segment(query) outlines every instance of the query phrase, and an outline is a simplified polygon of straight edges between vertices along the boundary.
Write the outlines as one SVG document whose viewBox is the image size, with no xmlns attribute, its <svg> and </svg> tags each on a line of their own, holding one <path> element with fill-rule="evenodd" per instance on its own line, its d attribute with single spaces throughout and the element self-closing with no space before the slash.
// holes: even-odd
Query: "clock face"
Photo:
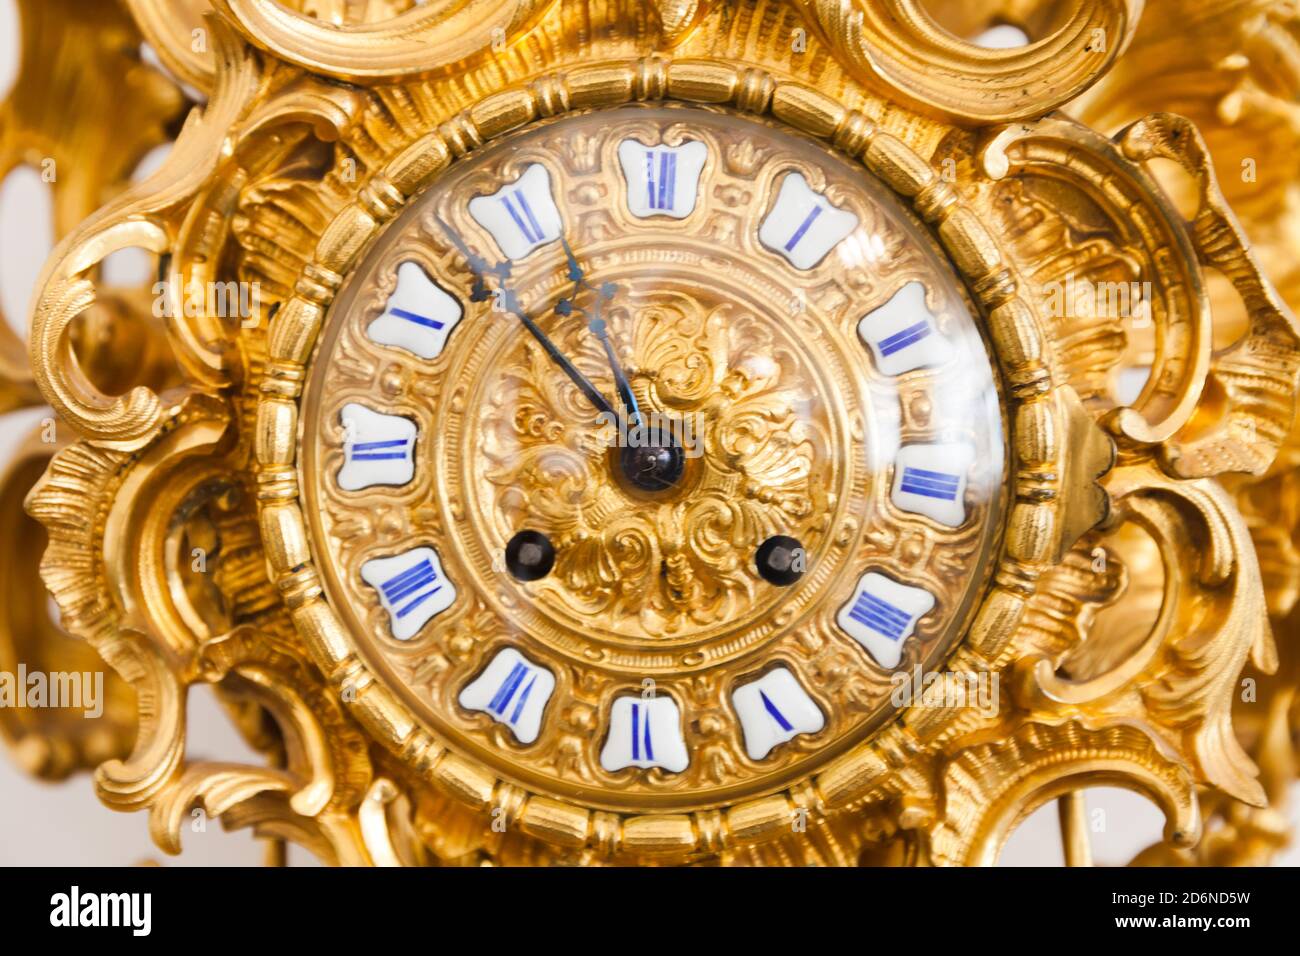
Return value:
<svg viewBox="0 0 1300 956">
<path fill-rule="evenodd" d="M 620 811 L 704 807 L 788 786 L 875 731 L 900 705 L 897 675 L 940 668 L 983 595 L 1004 515 L 1004 421 L 988 352 L 966 293 L 931 236 L 865 168 L 776 124 L 706 108 L 645 106 L 571 115 L 523 130 L 461 158 L 384 230 L 335 299 L 312 363 L 304 401 L 300 478 L 325 593 L 361 646 L 367 664 L 439 738 L 504 779 L 589 806 Z"/>
</svg>

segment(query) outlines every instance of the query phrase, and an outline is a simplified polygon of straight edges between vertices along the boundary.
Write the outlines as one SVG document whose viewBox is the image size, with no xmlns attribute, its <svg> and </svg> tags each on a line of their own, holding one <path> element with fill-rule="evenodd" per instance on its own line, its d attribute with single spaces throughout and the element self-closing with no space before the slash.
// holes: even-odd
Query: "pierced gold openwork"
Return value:
<svg viewBox="0 0 1300 956">
<path fill-rule="evenodd" d="M 1235 835 L 1257 860 L 1280 845 L 1266 804 L 1279 799 L 1295 712 L 1284 629 L 1281 687 L 1264 720 L 1241 704 L 1239 679 L 1279 668 L 1267 613 L 1284 622 L 1296 594 L 1290 514 L 1269 499 L 1289 479 L 1300 335 L 1245 237 L 1259 223 L 1264 261 L 1290 296 L 1290 192 L 1262 199 L 1210 164 L 1265 115 L 1293 117 L 1284 56 L 1233 57 L 1281 43 L 1296 15 L 1216 12 L 1208 0 L 1034 4 L 747 0 L 690 3 L 581 0 L 369 4 L 367 21 L 339 29 L 352 5 L 217 0 L 203 20 L 205 51 L 182 48 L 195 4 L 126 3 L 165 64 L 209 98 L 191 112 L 165 165 L 71 231 L 44 270 L 32 310 L 32 380 L 70 435 L 26 501 L 50 537 L 41 572 L 69 633 L 84 639 L 136 690 L 140 724 L 131 754 L 99 763 L 96 790 L 111 807 L 149 810 L 155 840 L 174 853 L 192 806 L 340 863 L 991 863 L 1014 826 L 1044 802 L 1061 799 L 1070 862 L 1087 862 L 1079 790 L 1103 782 L 1143 792 L 1166 813 L 1165 839 L 1150 857 L 1229 859 Z M 660 411 L 704 413 L 703 450 L 680 489 L 633 511 L 603 458 L 605 435 L 563 419 L 576 399 L 483 304 L 450 336 L 443 377 L 368 344 L 362 332 L 391 289 L 391 265 L 409 256 L 463 297 L 472 279 L 420 216 L 437 207 L 486 249 L 490 239 L 445 198 L 485 192 L 508 177 L 516 148 L 568 183 L 577 245 L 627 288 L 610 319 L 639 400 Z M 952 535 L 902 520 L 854 457 L 883 426 L 926 435 L 953 406 L 923 374 L 899 398 L 883 396 L 851 324 L 907 276 L 927 279 L 941 323 L 971 326 L 970 357 L 991 362 L 1000 408 L 980 448 L 1003 467 L 969 523 Z M 168 310 L 171 374 L 117 395 L 70 344 L 81 316 L 106 301 L 98 264 L 129 245 L 159 253 L 171 302 L 193 281 L 257 283 L 263 310 L 255 317 Z M 715 138 L 706 216 L 684 230 L 677 260 L 633 247 L 596 212 L 617 184 L 611 150 L 619 131 L 670 113 Z M 892 705 L 889 675 L 825 633 L 866 554 L 932 582 L 942 610 L 908 652 L 948 692 L 972 677 L 997 681 L 996 707 L 981 710 L 951 692 Z M 744 254 L 745 233 L 772 200 L 772 168 L 768 148 L 866 217 L 874 196 L 887 258 L 866 269 L 836 262 L 802 284 Z M 644 677 L 699 706 L 691 774 L 676 790 L 654 771 L 612 788 L 591 761 L 600 707 L 612 688 Z M 715 702 L 762 646 L 807 677 L 831 721 L 824 746 L 796 743 L 763 772 L 745 761 Z M 565 711 L 536 751 L 512 750 L 487 719 L 456 711 L 448 696 L 514 628 L 563 672 Z M 408 646 L 386 638 L 375 597 L 356 580 L 362 558 L 432 531 L 459 544 L 446 569 L 469 599 L 454 619 Z M 358 395 L 385 395 L 420 421 L 427 480 L 394 498 L 346 497 L 327 483 L 341 462 L 340 405 Z M 266 766 L 203 763 L 185 752 L 185 689 L 216 684 Z M 809 579 L 788 601 L 756 589 L 733 544 L 794 526 L 815 554 Z M 563 545 L 554 580 L 526 590 L 492 567 L 492 556 L 522 523 L 546 520 Z M 562 272 L 534 263 L 516 277 L 523 301 L 545 311 L 561 292 Z M 947 29 L 1017 23 L 1031 42 L 1018 50 L 985 51 Z M 577 331 L 547 326 L 607 390 L 602 354 Z M 1147 74 L 1174 62 L 1206 79 L 1173 92 Z M 795 396 L 807 411 L 795 422 L 774 415 Z M 1188 24 L 1188 43 L 1166 43 L 1170 24 Z M 204 572 L 184 560 L 195 546 L 209 555 Z M 1187 188 L 1161 185 L 1171 165 Z"/>
</svg>

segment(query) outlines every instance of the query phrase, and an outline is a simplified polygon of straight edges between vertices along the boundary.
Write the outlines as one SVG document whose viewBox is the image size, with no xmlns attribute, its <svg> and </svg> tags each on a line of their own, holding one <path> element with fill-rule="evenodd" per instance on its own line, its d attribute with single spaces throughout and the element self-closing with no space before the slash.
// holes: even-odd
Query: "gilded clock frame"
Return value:
<svg viewBox="0 0 1300 956">
<path fill-rule="evenodd" d="M 458 117 L 456 139 L 437 129 L 414 142 L 377 172 L 330 222 L 303 271 L 304 279 L 271 322 L 268 357 L 259 401 L 255 451 L 260 474 L 259 510 L 270 568 L 314 660 L 376 738 L 415 767 L 424 779 L 480 809 L 498 805 L 503 789 L 518 790 L 509 801 L 523 831 L 560 846 L 583 846 L 592 836 L 613 854 L 675 853 L 693 856 L 721 851 L 786 830 L 800 807 L 814 805 L 831 812 L 860 798 L 895 744 L 888 729 L 809 778 L 778 794 L 766 794 L 690 814 L 663 812 L 640 814 L 595 811 L 498 779 L 456 753 L 426 729 L 365 664 L 361 649 L 322 594 L 296 481 L 301 384 L 329 304 L 355 260 L 400 209 L 458 158 L 525 124 L 571 112 L 651 100 L 732 106 L 743 113 L 767 115 L 835 146 L 888 186 L 930 227 L 984 311 L 1008 389 L 1013 500 L 990 593 L 986 595 L 953 665 L 957 671 L 981 671 L 1009 642 L 1016 614 L 1036 578 L 1056 557 L 1062 508 L 1101 511 L 1098 489 L 1063 484 L 1050 478 L 1067 452 L 1052 437 L 1070 433 L 1060 386 L 1053 384 L 1040 357 L 1046 346 L 997 244 L 973 213 L 926 162 L 897 138 L 805 84 L 717 60 L 650 58 L 574 67 L 483 98 Z M 938 736 L 962 717 L 954 712 L 939 720 L 903 712 L 902 723 L 924 723 Z M 1096 448 L 1088 469 L 1099 475 L 1107 465 L 1106 452 Z"/>
<path fill-rule="evenodd" d="M 1050 38 L 1015 53 L 958 51 L 908 0 L 863 5 L 835 0 L 661 3 L 640 10 L 615 2 L 482 0 L 470 38 L 452 31 L 462 12 L 452 0 L 403 13 L 400 22 L 316 35 L 293 13 L 263 0 L 220 0 L 209 59 L 172 52 L 212 97 L 190 120 L 164 169 L 93 216 L 62 243 L 44 272 L 32 316 L 34 382 L 80 439 L 55 457 L 27 504 L 51 535 L 42 573 L 71 631 L 85 638 L 132 684 L 143 703 L 135 752 L 96 771 L 100 797 L 120 809 L 150 808 L 159 845 L 177 851 L 183 814 L 191 805 L 310 847 L 333 862 L 418 862 L 423 848 L 456 860 L 471 846 L 495 860 L 734 861 L 991 862 L 1011 827 L 1041 803 L 1100 780 L 1142 789 L 1166 811 L 1168 841 L 1186 847 L 1200 835 L 1197 784 L 1256 805 L 1265 799 L 1254 766 L 1231 735 L 1233 685 L 1247 658 L 1266 671 L 1276 662 L 1247 528 L 1214 475 L 1265 470 L 1292 423 L 1300 346 L 1294 320 L 1263 277 L 1221 195 L 1196 128 L 1166 113 L 1145 117 L 1109 139 L 1051 110 L 1085 91 L 1126 49 L 1142 6 L 1132 0 L 1065 3 Z M 791 790 L 688 816 L 595 814 L 496 779 L 424 733 L 366 669 L 321 594 L 296 493 L 297 404 L 305 367 L 327 306 L 368 239 L 451 162 L 504 132 L 563 111 L 662 97 L 768 115 L 861 160 L 931 227 L 984 313 L 1006 391 L 1014 500 L 994 584 L 949 669 L 995 671 L 1008 678 L 1004 716 L 990 725 L 961 707 L 909 710 L 868 742 Z M 113 398 L 89 383 L 67 344 L 72 321 L 100 295 L 91 271 L 110 252 L 135 244 L 168 256 L 173 280 L 217 276 L 249 167 L 271 167 L 285 155 L 283 123 L 306 123 L 359 149 L 377 172 L 359 181 L 309 246 L 284 250 L 294 277 L 265 338 L 206 316 L 169 318 L 166 332 L 187 384 L 180 392 L 141 387 Z M 1191 307 L 1152 374 L 1160 388 L 1129 407 L 1099 412 L 1088 377 L 1062 358 L 1075 327 L 1048 321 L 1020 269 L 1037 254 L 994 239 L 982 222 L 995 184 L 1025 167 L 1049 168 L 1102 205 L 1130 206 L 1143 240 L 1165 231 L 1175 253 L 1151 266 L 1178 275 Z M 1168 606 L 1141 647 L 1116 667 L 1073 680 L 1055 671 L 1106 598 L 1079 568 L 1126 521 L 1141 524 L 1161 545 Z M 239 565 L 218 588 L 264 623 L 225 630 L 187 609 L 165 559 L 170 515 L 213 482 L 251 494 L 256 516 L 231 505 Z M 265 768 L 189 763 L 184 752 L 184 688 L 206 680 L 265 707 L 295 741 Z M 442 825 L 417 808 L 418 838 L 399 806 L 433 793 L 472 810 L 500 809 L 530 845 L 456 836 L 466 818 Z M 1247 306 L 1247 329 L 1236 345 L 1212 354 L 1201 263 L 1220 269 Z M 1197 215 L 1184 220 L 1144 167 L 1152 158 L 1173 159 L 1197 184 Z M 447 111 L 414 141 L 365 129 L 367 108 L 380 101 L 418 127 L 425 112 Z M 494 72 L 482 64 L 494 30 L 538 53 L 545 66 Z M 806 26 L 816 85 L 791 76 L 774 24 Z M 482 97 L 437 99 L 435 84 L 472 73 L 494 91 Z M 1104 55 L 1062 57 L 1095 28 L 1111 31 Z M 956 183 L 932 165 L 942 144 L 959 158 Z M 767 36 L 729 34 L 741 15 L 769 24 Z M 977 80 L 948 89 L 930 73 L 965 69 Z M 790 831 L 795 810 L 807 810 L 818 841 Z M 582 32 L 585 13 L 626 33 Z M 264 554 L 271 581 L 255 573 Z"/>
</svg>

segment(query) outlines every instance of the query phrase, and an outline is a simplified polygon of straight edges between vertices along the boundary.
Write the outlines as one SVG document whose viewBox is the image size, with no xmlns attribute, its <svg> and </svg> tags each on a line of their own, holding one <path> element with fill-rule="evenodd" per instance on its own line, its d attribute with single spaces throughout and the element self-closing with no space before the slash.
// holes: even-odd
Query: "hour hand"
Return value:
<svg viewBox="0 0 1300 956">
<path fill-rule="evenodd" d="M 493 265 L 470 249 L 461 236 L 438 216 L 437 222 L 452 244 L 466 261 L 475 277 L 475 284 L 471 296 L 473 301 L 483 301 L 497 295 L 502 309 L 516 316 L 552 360 L 570 379 L 600 413 L 616 417 L 615 409 L 582 372 L 565 356 L 522 307 L 515 292 L 507 283 L 510 271 L 509 261 L 504 261 Z M 487 285 L 487 275 L 494 275 L 497 281 L 495 294 Z"/>
<path fill-rule="evenodd" d="M 602 314 L 604 303 L 612 298 L 618 288 L 612 283 L 604 283 L 598 287 L 589 282 L 567 239 L 562 236 L 561 241 L 568 264 L 568 276 L 575 284 L 574 294 L 557 305 L 557 311 L 564 316 L 579 311 L 574 304 L 580 289 L 587 289 L 596 295 L 596 301 L 592 309 L 586 312 L 589 328 L 601 342 L 615 382 L 617 392 L 626 412 L 629 424 L 636 427 L 641 425 L 641 416 L 636 398 L 629 381 L 618 359 L 609 336 L 606 322 Z"/>
<path fill-rule="evenodd" d="M 591 319 L 588 324 L 589 328 L 601 342 L 611 369 L 616 385 L 616 389 L 626 412 L 630 424 L 636 427 L 641 426 L 641 417 L 638 404 L 630 384 L 613 348 L 604 318 L 597 317 Z"/>
<path fill-rule="evenodd" d="M 503 260 L 495 265 L 471 250 L 460 235 L 445 222 L 441 217 L 437 215 L 436 221 L 451 243 L 466 261 L 475 279 L 470 296 L 471 301 L 477 302 L 486 301 L 495 295 L 486 283 L 486 275 L 493 274 L 501 284 L 510 276 L 510 266 L 508 260 Z"/>
</svg>

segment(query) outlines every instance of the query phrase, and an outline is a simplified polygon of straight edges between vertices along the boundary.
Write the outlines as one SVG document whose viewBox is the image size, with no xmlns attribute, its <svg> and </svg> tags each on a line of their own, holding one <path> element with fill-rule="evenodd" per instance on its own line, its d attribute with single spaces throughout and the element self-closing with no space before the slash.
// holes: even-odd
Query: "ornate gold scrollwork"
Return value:
<svg viewBox="0 0 1300 956">
<path fill-rule="evenodd" d="M 1203 477 L 1236 470 L 1258 475 L 1266 470 L 1290 430 L 1294 416 L 1294 398 L 1300 366 L 1296 346 L 1300 337 L 1295 318 L 1262 273 L 1220 191 L 1203 138 L 1189 120 L 1169 114 L 1154 114 L 1131 125 L 1116 137 L 1127 157 L 1144 162 L 1156 157 L 1173 160 L 1193 176 L 1199 187 L 1198 204 L 1190 229 L 1199 260 L 1226 276 L 1247 310 L 1247 328 L 1238 342 L 1211 355 L 1201 396 L 1200 422 L 1186 422 L 1181 434 L 1161 449 L 1163 463 L 1171 472 L 1185 478 Z M 1120 434 L 1142 440 L 1144 427 L 1119 412 L 1113 425 Z"/>
<path fill-rule="evenodd" d="M 51 531 L 51 545 L 42 572 L 69 628 L 82 635 L 133 688 L 140 705 L 136 744 L 128 758 L 103 762 L 96 773 L 96 789 L 105 803 L 122 810 L 150 808 L 153 839 L 168 853 L 181 852 L 180 833 L 192 807 L 275 834 L 283 827 L 301 827 L 303 843 L 321 846 L 322 855 L 347 862 L 369 862 L 354 815 L 372 781 L 364 741 L 296 648 L 256 626 L 274 605 L 254 542 L 248 496 L 216 460 L 202 460 L 221 446 L 230 422 L 221 404 L 199 395 L 166 406 L 163 419 L 133 454 L 81 443 L 59 454 L 30 496 L 29 510 Z M 255 731 L 254 743 L 267 752 L 271 767 L 188 762 L 184 756 L 187 687 L 199 682 L 215 684 L 226 700 L 251 702 L 254 714 L 267 713 L 278 729 L 272 738 Z M 91 522 L 80 506 L 95 501 Z M 234 627 L 220 634 L 209 629 L 224 623 Z"/>
<path fill-rule="evenodd" d="M 1300 19 L 1293 5 L 1258 0 L 1232 5 L 1210 0 L 1148 0 L 1148 11 L 1127 55 L 1112 71 L 1068 109 L 1080 119 L 1107 132 L 1129 126 L 1146 114 L 1172 108 L 1194 123 L 1218 170 L 1218 182 L 1251 244 L 1252 254 L 1292 310 L 1300 305 L 1294 249 L 1298 206 L 1295 193 L 1297 124 L 1296 99 L 1300 78 L 1292 52 L 1300 32 Z M 1138 856 L 1138 863 L 1237 865 L 1264 864 L 1289 842 L 1288 792 L 1296 774 L 1300 709 L 1296 705 L 1298 634 L 1295 606 L 1300 570 L 1295 544 L 1300 525 L 1296 510 L 1297 435 L 1294 425 L 1270 470 L 1259 478 L 1232 477 L 1224 481 L 1236 496 L 1254 541 L 1270 616 L 1277 635 L 1279 665 L 1273 676 L 1248 667 L 1234 705 L 1234 723 L 1239 739 L 1261 769 L 1260 778 L 1270 805 L 1256 808 L 1204 787 L 1201 795 L 1207 819 L 1206 836 L 1197 847 L 1178 849 L 1157 843 Z M 1245 328 L 1255 317 L 1229 281 L 1211 285 L 1217 347 L 1241 347 Z"/>
<path fill-rule="evenodd" d="M 1064 797 L 1085 785 L 1115 785 L 1148 795 L 1166 815 L 1165 840 L 1170 845 L 1184 847 L 1195 843 L 1201 835 L 1200 809 L 1186 769 L 1163 754 L 1141 730 L 1121 724 L 1093 730 L 1073 720 L 1056 726 L 1031 722 L 1003 739 L 989 740 L 963 749 L 944 767 L 942 782 L 947 818 L 929 832 L 926 853 L 932 863 L 951 865 L 992 865 L 1008 836 L 1028 815 L 1048 801 Z"/>
<path fill-rule="evenodd" d="M 163 64 L 179 80 L 206 94 L 214 88 L 217 66 L 204 31 L 204 15 L 212 8 L 208 0 L 122 0 L 136 24 Z"/>
<path fill-rule="evenodd" d="M 139 553 L 136 548 L 149 542 L 133 530 L 126 540 L 106 537 L 107 524 L 114 519 L 105 492 L 124 478 L 165 477 L 168 470 L 130 469 L 130 454 L 77 443 L 58 454 L 29 497 L 29 512 L 44 524 L 51 538 L 42 569 L 44 581 L 59 605 L 64 625 L 84 638 L 133 686 L 143 705 L 134 752 L 127 759 L 104 762 L 97 772 L 97 788 L 106 802 L 126 809 L 147 805 L 177 767 L 183 746 L 184 696 L 178 656 L 187 639 L 173 633 L 169 640 L 152 640 L 159 615 L 166 615 L 165 603 L 152 598 L 143 610 L 139 600 L 125 601 L 116 596 L 112 577 L 125 574 L 140 561 L 160 560 L 161 541 Z M 190 402 L 172 409 L 166 421 L 168 442 L 195 445 L 188 437 L 198 431 L 200 448 L 221 435 L 221 416 L 211 402 Z M 108 567 L 105 562 L 105 540 L 112 542 L 127 562 Z M 84 504 L 95 501 L 96 520 L 87 521 Z M 145 587 L 144 581 L 128 581 L 127 587 Z"/>
<path fill-rule="evenodd" d="M 1254 552 L 1247 546 L 1248 532 L 1229 495 L 1213 482 L 1174 482 L 1147 466 L 1119 468 L 1106 480 L 1115 506 L 1114 526 L 1134 521 L 1154 539 L 1164 568 L 1163 596 L 1149 634 L 1121 649 L 1080 646 L 1078 659 L 1022 661 L 1020 666 L 1032 669 L 1032 684 L 1026 688 L 1029 706 L 1059 713 L 1106 713 L 1117 696 L 1137 693 L 1143 704 L 1141 719 L 1191 758 L 1196 777 L 1252 804 L 1264 802 L 1255 767 L 1232 733 L 1231 712 L 1239 674 L 1248 657 L 1265 672 L 1277 668 L 1276 649 L 1267 622 Z M 1059 667 L 1078 675 L 1062 678 Z"/>
<path fill-rule="evenodd" d="M 1245 658 L 1265 672 L 1277 665 L 1252 552 L 1243 546 L 1247 530 L 1229 495 L 1211 481 L 1176 482 L 1147 464 L 1120 468 L 1106 480 L 1116 506 L 1106 529 L 1084 538 L 1072 559 L 1044 578 L 1029 608 L 1025 626 L 1045 652 L 1023 656 L 1012 669 L 1013 730 L 973 735 L 943 764 L 944 819 L 929 832 L 926 849 L 935 863 L 992 863 L 1011 830 L 1037 807 L 1052 799 L 1063 799 L 1063 817 L 1083 787 L 1109 784 L 1137 790 L 1154 800 L 1166 813 L 1165 849 L 1176 857 L 1200 840 L 1203 816 L 1196 784 L 1209 785 L 1252 806 L 1264 806 L 1268 797 L 1254 765 L 1234 735 L 1231 717 Z M 1134 552 L 1133 543 L 1111 552 L 1101 546 L 1108 537 L 1135 525 L 1151 536 L 1163 574 L 1152 600 L 1117 612 L 1125 627 L 1096 613 L 1125 596 L 1136 583 L 1118 555 Z M 1085 864 L 1089 854 L 1082 836 L 1066 856 Z"/>
<path fill-rule="evenodd" d="M 1114 144 L 1061 116 L 1007 127 L 991 138 L 982 151 L 983 168 L 995 179 L 1024 175 L 1074 183 L 1091 192 L 1101 214 L 1140 257 L 1135 274 L 1156 289 L 1142 317 L 1160 327 L 1149 378 L 1133 406 L 1110 409 L 1105 424 L 1121 441 L 1121 450 L 1152 450 L 1170 473 L 1187 479 L 1236 471 L 1261 473 L 1290 428 L 1297 377 L 1300 373 L 1296 320 L 1266 281 L 1221 197 L 1200 136 L 1184 119 L 1161 114 L 1137 122 L 1118 135 Z M 1248 309 L 1250 323 L 1241 340 L 1229 349 L 1214 351 L 1211 306 L 1199 263 L 1216 268 L 1229 278 Z M 1155 180 L 1136 163 L 1156 156 L 1176 160 L 1195 177 L 1200 190 L 1198 210 L 1188 229 Z M 1088 398 L 1101 399 L 1101 388 L 1089 387 L 1084 392 Z"/>
<path fill-rule="evenodd" d="M 87 643 L 69 635 L 51 614 L 48 602 L 32 599 L 43 592 L 38 565 L 31 556 L 45 550 L 45 529 L 24 513 L 22 502 L 59 447 L 46 439 L 53 435 L 53 421 L 41 424 L 17 449 L 0 478 L 0 672 L 16 676 L 22 672 L 72 673 L 103 676 L 102 691 L 94 705 L 101 710 L 99 718 L 89 722 L 84 716 L 91 711 L 90 701 L 81 709 L 0 707 L 0 734 L 12 747 L 17 762 L 28 772 L 47 778 L 61 778 L 76 770 L 91 768 L 126 753 L 135 722 L 135 700 L 128 686 L 113 672 L 104 673 L 104 663 Z"/>
<path fill-rule="evenodd" d="M 217 50 L 221 60 L 221 79 L 209 105 L 192 113 L 164 164 L 156 173 L 91 217 L 61 243 L 41 276 L 31 322 L 31 349 L 43 359 L 36 363 L 36 380 L 46 398 L 64 420 L 82 433 L 106 441 L 127 444 L 140 441 L 160 424 L 164 410 L 156 394 L 140 385 L 121 397 L 106 396 L 90 381 L 70 347 L 69 332 L 72 322 L 98 300 L 91 272 L 111 253 L 136 246 L 162 256 L 171 248 L 172 232 L 166 215 L 188 200 L 207 179 L 257 77 L 247 50 L 239 47 L 229 32 L 217 30 Z M 184 318 L 185 308 L 173 308 L 173 314 Z"/>
<path fill-rule="evenodd" d="M 1054 5 L 1055 13 L 1041 36 L 1022 48 L 986 49 L 944 31 L 919 0 L 800 0 L 801 6 L 841 60 L 860 81 L 883 86 L 924 111 L 964 124 L 983 125 L 1037 117 L 1072 100 L 1098 79 L 1123 52 L 1141 17 L 1144 0 L 1067 0 Z"/>
<path fill-rule="evenodd" d="M 1042 802 L 1061 797 L 1074 861 L 1088 857 L 1077 830 L 1077 788 L 1100 782 L 1139 789 L 1165 810 L 1167 843 L 1179 853 L 1201 833 L 1201 810 L 1274 796 L 1283 761 L 1270 758 L 1262 784 L 1231 726 L 1236 683 L 1248 659 L 1266 671 L 1273 663 L 1257 566 L 1241 516 L 1210 476 L 1265 468 L 1290 424 L 1300 341 L 1220 198 L 1202 145 L 1185 121 L 1156 114 L 1111 140 L 1059 114 L 1037 118 L 1079 94 L 1124 52 L 1143 4 L 1066 2 L 1021 51 L 980 51 L 947 35 L 915 0 L 658 4 L 659 33 L 644 11 L 619 2 L 447 2 L 410 9 L 385 4 L 376 23 L 328 24 L 266 0 L 220 0 L 213 28 L 212 79 L 175 49 L 162 61 L 212 92 L 161 171 L 74 232 L 46 270 L 33 322 L 33 360 L 42 394 L 84 437 L 55 457 L 27 505 L 51 536 L 43 573 L 69 631 L 87 639 L 136 690 L 141 724 L 132 754 L 100 766 L 96 786 L 110 806 L 150 809 L 153 837 L 172 853 L 191 807 L 342 863 L 638 861 L 989 863 L 1016 824 Z M 1014 469 L 1003 555 L 944 680 L 1002 679 L 994 714 L 948 703 L 919 705 L 781 792 L 686 813 L 621 815 L 564 801 L 497 777 L 425 730 L 363 659 L 324 598 L 297 498 L 297 398 L 324 313 L 367 238 L 456 159 L 511 129 L 567 111 L 664 98 L 749 112 L 795 128 L 851 155 L 910 203 L 943 243 L 985 321 L 1006 389 Z M 138 391 L 116 400 L 91 385 L 68 350 L 68 328 L 100 292 L 93 269 L 109 252 L 132 244 L 172 255 L 171 283 L 264 277 L 277 312 L 269 330 L 181 312 L 167 327 L 191 393 Z M 1124 323 L 1051 314 L 1042 286 L 1078 263 L 1156 285 L 1154 362 L 1148 385 L 1131 404 L 1114 400 L 1107 385 L 1126 348 Z M 186 762 L 185 693 L 206 682 L 256 716 L 240 723 L 268 757 L 266 767 Z M 801 82 L 782 36 L 748 37 L 748 24 L 798 23 L 800 11 L 818 29 L 819 87 Z M 1250 317 L 1242 341 L 1218 352 L 1203 267 L 1224 273 Z M 1200 208 L 1189 226 L 1145 166 L 1168 157 L 1198 181 Z M 1114 627 L 1107 608 L 1147 600 L 1149 631 Z M 1277 752 L 1291 710 L 1276 704 L 1255 754 Z M 220 556 L 213 574 L 188 573 L 183 556 L 201 539 Z M 1160 571 L 1148 576 L 1126 535 L 1146 533 Z M 494 32 L 531 55 L 486 60 Z M 1266 843 L 1266 821 L 1238 816 L 1240 831 Z M 806 812 L 815 840 L 788 831 L 793 812 Z M 483 825 L 492 808 L 510 825 L 501 835 Z M 150 28 L 152 42 L 173 45 L 182 34 Z"/>
<path fill-rule="evenodd" d="M 126 188 L 136 167 L 152 148 L 166 142 L 184 101 L 168 80 L 137 58 L 137 27 L 116 4 L 87 5 L 69 0 L 18 3 L 22 43 L 19 75 L 0 112 L 0 177 L 23 165 L 37 172 L 51 193 L 54 235 L 65 236 L 85 217 Z M 0 670 L 16 674 L 20 666 L 35 671 L 103 676 L 103 717 L 84 721 L 76 711 L 0 709 L 0 725 L 25 768 L 43 776 L 58 777 L 120 757 L 127 751 L 134 728 L 136 704 L 131 690 L 85 642 L 69 636 L 45 602 L 31 600 L 39 571 L 31 556 L 44 549 L 45 531 L 22 512 L 22 500 L 68 436 L 51 416 L 19 447 L 0 481 L 0 523 L 3 527 L 0 585 L 8 595 L 0 604 Z M 105 287 L 98 304 L 69 325 L 66 347 L 80 357 L 87 378 L 110 391 L 139 381 L 158 387 L 170 381 L 169 351 L 151 314 L 148 289 Z M 0 318 L 0 411 L 41 401 L 24 347 Z M 131 91 L 129 102 L 121 102 L 123 89 Z"/>
<path fill-rule="evenodd" d="M 170 125 L 178 120 L 183 99 L 167 80 L 135 58 L 130 41 L 138 35 L 133 23 L 114 2 L 96 5 L 93 10 L 76 0 L 23 0 L 17 5 L 22 39 L 20 72 L 0 111 L 0 180 L 22 165 L 35 169 L 50 189 L 55 237 L 62 237 L 127 185 L 134 170 L 150 149 L 166 141 Z M 0 315 L 0 411 L 41 401 L 24 346 Z M 127 103 L 120 102 L 123 83 L 132 93 Z M 111 125 L 102 121 L 109 114 L 116 118 Z"/>
<path fill-rule="evenodd" d="M 547 10 L 555 0 L 441 0 L 416 6 L 376 23 L 356 24 L 342 28 L 290 9 L 274 0 L 214 0 L 214 5 L 234 23 L 252 43 L 283 60 L 324 75 L 361 82 L 371 82 L 394 77 L 408 78 L 441 72 L 494 48 L 504 49 L 506 43 Z"/>
</svg>

